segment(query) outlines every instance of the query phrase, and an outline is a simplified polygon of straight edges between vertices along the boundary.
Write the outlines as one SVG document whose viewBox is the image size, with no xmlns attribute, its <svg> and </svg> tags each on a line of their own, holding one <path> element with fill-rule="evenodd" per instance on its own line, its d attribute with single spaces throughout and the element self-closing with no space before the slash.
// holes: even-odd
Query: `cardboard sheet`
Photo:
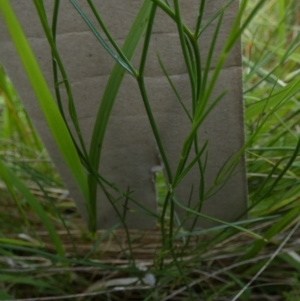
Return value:
<svg viewBox="0 0 300 301">
<path fill-rule="evenodd" d="M 113 109 L 106 134 L 101 158 L 100 173 L 111 182 L 116 183 L 124 192 L 129 188 L 134 191 L 132 197 L 153 212 L 157 208 L 153 178 L 152 168 L 160 163 L 160 156 L 135 79 L 126 74 Z M 157 58 L 158 53 L 187 107 L 191 109 L 191 99 L 190 86 L 175 23 L 159 9 L 155 20 L 146 68 L 146 86 L 150 102 L 173 172 L 175 172 L 182 144 L 191 127 L 190 122 L 182 109 L 160 67 Z M 58 23 L 57 45 L 70 81 L 85 142 L 89 147 L 96 115 L 110 73 L 114 62 L 98 42 L 68 0 L 61 1 Z M 213 94 L 215 96 L 227 89 L 228 93 L 203 124 L 199 132 L 200 147 L 208 138 L 208 158 L 205 180 L 205 190 L 212 184 L 219 170 L 226 160 L 240 149 L 244 141 L 242 88 L 241 55 L 240 45 L 236 45 L 226 62 Z M 85 204 L 64 163 L 54 143 L 10 38 L 0 18 L 0 59 L 13 82 L 23 102 L 63 179 L 71 193 L 83 217 L 87 219 Z M 247 206 L 247 194 L 245 172 L 245 164 L 242 159 L 235 174 L 221 190 L 203 203 L 203 213 L 228 221 L 233 221 L 244 212 Z M 32 1 L 24 0 L 10 0 L 21 23 L 48 83 L 54 96 L 51 56 L 49 47 Z M 143 1 L 137 0 L 102 0 L 94 2 L 112 35 L 121 46 Z M 191 188 L 194 187 L 190 205 L 193 208 L 199 199 L 199 187 L 200 175 L 196 166 L 178 187 L 176 195 L 183 205 L 188 205 Z M 110 227 L 118 222 L 118 217 L 100 189 L 98 189 L 98 228 Z M 127 225 L 132 228 L 155 228 L 156 220 L 152 217 L 136 212 L 141 210 L 136 204 L 128 202 Z M 225 14 L 212 65 L 212 72 L 238 9 L 238 1 L 234 1 Z M 182 14 L 187 26 L 194 29 L 199 5 L 199 0 L 183 0 L 181 4 Z M 204 65 L 216 23 L 216 20 L 202 34 L 199 44 Z M 223 0 L 207 1 L 204 16 L 204 23 L 227 1 Z M 95 25 L 97 24 L 85 0 L 76 1 Z M 49 21 L 51 18 L 54 0 L 44 0 Z M 142 45 L 141 42 L 133 59 L 134 66 L 138 67 Z M 205 219 L 199 219 L 197 226 L 208 226 L 212 224 Z M 184 219 L 185 215 L 183 210 L 177 209 L 179 218 Z M 67 98 L 62 88 L 63 101 L 67 108 Z M 188 221 L 185 225 L 190 225 L 192 221 Z"/>
</svg>

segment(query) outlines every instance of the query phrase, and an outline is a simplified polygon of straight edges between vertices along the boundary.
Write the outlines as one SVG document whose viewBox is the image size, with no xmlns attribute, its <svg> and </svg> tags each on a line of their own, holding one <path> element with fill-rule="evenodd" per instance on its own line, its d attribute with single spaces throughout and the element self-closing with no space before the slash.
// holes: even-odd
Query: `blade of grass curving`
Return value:
<svg viewBox="0 0 300 301">
<path fill-rule="evenodd" d="M 284 193 L 279 196 L 268 208 L 262 210 L 258 207 L 255 212 L 254 210 L 251 212 L 253 216 L 267 216 L 274 213 L 282 211 L 286 211 L 290 210 L 299 206 L 299 202 L 297 202 L 297 199 L 299 195 L 299 190 L 300 189 L 296 188 L 291 192 L 295 195 L 291 198 L 287 198 L 286 194 Z M 272 202 L 274 198 L 273 198 L 269 201 L 267 198 L 265 202 L 270 203 L 271 200 Z M 300 182 L 299 180 L 297 184 L 296 182 L 295 185 L 299 186 Z"/>
<path fill-rule="evenodd" d="M 218 231 L 230 228 L 230 226 L 226 225 L 218 225 L 220 226 L 216 226 L 205 229 L 192 231 L 179 233 L 176 236 L 176 238 L 179 238 L 193 236 L 197 236 L 213 232 L 218 232 Z M 255 224 L 259 222 L 264 222 L 270 220 L 277 219 L 281 216 L 277 215 L 272 215 L 274 216 L 267 216 L 255 218 L 234 222 L 234 224 L 238 225 L 242 225 Z"/>
<path fill-rule="evenodd" d="M 77 113 L 73 97 L 71 85 L 70 84 L 62 61 L 60 55 L 56 46 L 56 33 L 57 21 L 59 6 L 60 2 L 56 0 L 53 13 L 52 30 L 50 28 L 48 22 L 44 5 L 42 0 L 33 0 L 40 19 L 46 37 L 50 46 L 52 55 L 53 74 L 54 80 L 55 85 L 54 85 L 57 101 L 58 107 L 61 113 L 63 119 L 70 135 L 72 139 L 74 145 L 80 157 L 86 159 L 88 156 L 86 148 L 81 131 L 79 124 L 78 119 Z M 79 140 L 84 155 L 82 155 L 81 151 L 77 145 L 77 144 L 68 125 L 62 103 L 61 98 L 59 87 L 60 83 L 64 83 L 68 97 L 68 106 L 69 112 Z M 62 82 L 58 82 L 57 65 L 63 78 Z"/>
<path fill-rule="evenodd" d="M 93 3 L 93 0 L 89 0 L 87 1 L 91 8 L 93 13 L 106 36 L 117 52 L 120 57 L 126 64 L 130 69 L 132 75 L 137 76 L 136 71 L 120 48 L 111 35 L 104 23 L 101 17 L 98 12 Z"/>
<path fill-rule="evenodd" d="M 143 47 L 139 68 L 139 75 L 137 79 L 140 91 L 144 104 L 151 126 L 154 135 L 167 173 L 169 183 L 173 183 L 172 174 L 170 166 L 161 140 L 155 120 L 150 106 L 145 86 L 144 79 L 144 73 L 145 67 L 149 46 L 155 15 L 156 15 L 157 5 L 153 3 L 151 9 Z M 174 261 L 180 273 L 183 273 L 175 257 L 172 245 L 172 236 L 174 217 L 174 211 L 172 207 L 172 203 L 171 201 L 170 212 L 170 219 L 169 244 L 171 252 L 173 256 Z M 165 215 L 167 211 L 168 205 L 169 195 L 168 191 L 162 212 L 161 219 L 163 245 L 165 245 L 167 242 L 165 231 Z"/>
<path fill-rule="evenodd" d="M 273 94 L 258 102 L 254 103 L 251 107 L 247 108 L 245 115 L 245 120 L 247 121 L 252 118 L 253 118 L 261 113 L 260 112 L 264 109 L 262 108 L 268 109 L 275 106 L 279 103 L 280 103 L 284 98 L 285 102 L 292 98 L 294 95 L 300 91 L 300 79 L 295 79 L 284 87 L 277 89 Z M 265 104 L 267 101 L 267 105 Z"/>
<path fill-rule="evenodd" d="M 124 77 L 125 71 L 119 64 L 116 63 L 111 73 L 101 101 L 93 131 L 89 155 L 91 164 L 97 171 L 100 163 L 101 150 L 110 114 L 121 84 Z M 146 27 L 151 7 L 151 0 L 146 0 L 141 7 L 138 14 L 135 19 L 126 39 L 122 48 L 123 53 L 127 56 L 128 60 L 131 59 L 142 36 Z M 97 185 L 97 180 L 95 176 L 89 174 L 89 184 L 91 201 L 93 210 L 96 211 Z"/>
<path fill-rule="evenodd" d="M 103 47 L 116 62 L 117 62 L 126 70 L 132 75 L 134 76 L 136 74 L 133 72 L 134 68 L 130 65 L 132 64 L 129 65 L 119 56 L 112 50 L 91 22 L 80 7 L 76 2 L 75 0 L 69 0 L 73 6 L 74 7 L 85 22 L 92 32 Z M 129 63 L 129 59 L 125 60 Z"/>
<path fill-rule="evenodd" d="M 169 183 L 172 183 L 173 179 L 172 178 L 172 174 L 169 162 L 164 148 L 161 139 L 152 111 L 145 86 L 144 77 L 144 73 L 145 67 L 148 51 L 151 35 L 153 25 L 157 7 L 156 4 L 152 4 L 152 5 L 149 17 L 148 25 L 146 31 L 144 43 L 140 62 L 139 69 L 139 74 L 137 80 L 140 91 L 142 98 L 152 130 L 161 156 L 165 167 L 168 178 Z"/>
<path fill-rule="evenodd" d="M 182 21 L 181 23 L 180 10 L 178 0 L 174 0 L 173 2 L 175 9 L 175 21 L 177 25 L 177 28 L 182 49 L 186 66 L 187 67 L 190 80 L 191 90 L 192 88 L 192 94 L 195 93 L 195 80 L 193 72 L 192 61 L 191 63 L 192 58 L 189 56 L 188 51 L 186 44 L 187 42 L 184 35 Z M 177 261 L 176 254 L 175 256 L 173 245 L 173 232 L 174 218 L 175 210 L 174 203 L 172 199 L 173 190 L 170 195 L 170 217 L 169 221 L 170 225 L 169 230 L 169 248 L 177 268 L 180 274 L 182 274 L 182 270 Z M 167 171 L 169 183 L 171 186 L 173 181 L 170 166 L 165 166 Z M 162 219 L 164 219 L 164 215 L 166 211 L 165 209 L 169 203 L 166 202 L 162 215 Z M 151 29 L 149 25 L 149 36 L 148 40 L 150 40 L 151 33 L 152 27 Z M 163 157 L 164 162 L 168 159 Z M 149 47 L 144 47 L 144 51 L 146 49 Z M 146 53 L 145 57 L 144 61 L 146 61 Z M 156 9 L 157 4 L 154 4 Z M 164 240 L 163 243 L 167 243 Z M 165 155 L 164 153 L 161 155 Z"/>
<path fill-rule="evenodd" d="M 58 16 L 59 8 L 60 4 L 60 0 L 55 0 L 53 11 L 51 31 L 52 35 L 52 40 L 49 34 L 48 26 L 44 27 L 48 34 L 47 36 L 49 44 L 52 48 L 52 60 L 53 76 L 55 85 L 54 86 L 56 97 L 57 102 L 59 109 L 67 127 L 73 142 L 79 156 L 84 166 L 89 166 L 87 150 L 84 142 L 80 127 L 78 121 L 77 114 L 73 98 L 71 86 L 70 86 L 67 75 L 56 47 L 56 36 Z M 69 112 L 81 145 L 82 151 L 81 150 L 72 134 L 72 133 L 67 122 L 64 110 L 62 103 L 60 91 L 59 87 L 62 83 L 64 84 L 67 92 L 68 98 L 68 106 Z M 63 78 L 63 80 L 59 82 L 58 73 L 58 67 L 60 71 Z M 45 14 L 45 10 L 43 4 L 41 6 Z"/>
<path fill-rule="evenodd" d="M 58 65 L 56 59 L 54 58 L 54 54 L 52 50 L 52 63 L 54 83 L 54 88 L 56 96 L 56 100 L 60 111 L 66 125 L 68 126 L 67 120 L 65 114 L 61 98 L 61 95 L 59 87 L 61 83 L 59 82 L 58 71 Z M 54 44 L 56 45 L 56 39 L 57 23 L 59 10 L 60 0 L 55 0 L 53 11 L 52 24 L 51 30 Z M 71 91 L 68 86 L 68 80 L 69 79 L 65 78 L 64 82 L 67 91 L 71 92 Z M 71 114 L 70 106 L 70 102 L 69 104 L 69 110 Z M 73 100 L 69 97 L 69 102 Z M 69 131 L 72 136 L 70 129 L 68 128 Z M 72 142 L 75 142 L 74 138 Z M 71 97 L 72 93 L 70 93 Z"/>
<path fill-rule="evenodd" d="M 4 0 L 0 2 L 0 10 L 4 19 L 23 65 L 29 80 L 33 88 L 40 106 L 59 149 L 67 165 L 87 204 L 87 209 L 91 222 L 91 229 L 95 229 L 96 215 L 95 217 L 96 212 L 89 210 L 89 192 L 86 177 L 79 158 L 67 128 L 51 94 L 44 78 L 25 36 L 12 8 L 8 0 Z"/>
<path fill-rule="evenodd" d="M 281 172 L 276 178 L 272 185 L 271 186 L 267 191 L 261 198 L 261 199 L 271 193 L 278 183 L 282 178 L 291 166 L 296 159 L 300 151 L 300 137 L 297 144 L 297 145 L 294 152 L 289 161 Z"/>
<path fill-rule="evenodd" d="M 273 237 L 277 235 L 284 229 L 295 222 L 295 220 L 299 219 L 299 213 L 300 209 L 298 208 L 294 208 L 294 209 L 285 214 L 280 220 L 269 229 L 268 229 L 264 235 L 265 240 L 260 240 L 255 242 L 253 246 L 250 249 L 243 257 L 240 261 L 246 260 L 252 258 L 266 245 L 266 241 L 270 241 Z"/>
<path fill-rule="evenodd" d="M 54 245 L 59 256 L 64 256 L 64 252 L 62 244 L 60 239 L 53 225 L 47 215 L 47 214 L 39 202 L 32 194 L 29 190 L 18 178 L 11 170 L 6 167 L 2 161 L 0 161 L 0 175 L 7 184 L 8 187 L 15 187 L 25 199 L 39 217 L 47 230 L 51 238 Z"/>
<path fill-rule="evenodd" d="M 173 197 L 174 203 L 180 207 L 181 208 L 193 214 L 208 220 L 215 222 L 219 224 L 225 225 L 231 228 L 233 228 L 239 231 L 239 232 L 243 232 L 246 233 L 252 237 L 256 238 L 257 239 L 267 241 L 265 238 L 258 234 L 254 232 L 243 227 L 237 225 L 233 223 L 229 223 L 225 221 L 223 221 L 201 213 L 194 210 L 185 206 L 180 203 L 174 195 Z"/>
</svg>

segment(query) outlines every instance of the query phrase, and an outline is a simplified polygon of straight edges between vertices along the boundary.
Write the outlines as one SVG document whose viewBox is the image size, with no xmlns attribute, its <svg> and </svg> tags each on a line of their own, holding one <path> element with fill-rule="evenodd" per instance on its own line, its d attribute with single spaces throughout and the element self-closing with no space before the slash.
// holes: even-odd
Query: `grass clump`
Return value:
<svg viewBox="0 0 300 301">
<path fill-rule="evenodd" d="M 299 29 L 297 25 L 299 4 L 295 1 L 271 1 L 258 8 L 254 19 L 249 19 L 259 1 L 245 1 L 242 19 L 245 25 L 242 41 L 243 45 L 246 146 L 249 192 L 249 219 L 230 224 L 223 223 L 216 227 L 203 230 L 179 231 L 173 226 L 175 220 L 174 207 L 176 200 L 160 174 L 156 184 L 160 188 L 158 197 L 161 205 L 160 230 L 142 231 L 128 229 L 122 230 L 117 225 L 105 231 L 98 231 L 92 238 L 82 223 L 71 200 L 59 181 L 25 113 L 19 104 L 11 84 L 2 82 L 1 89 L 1 148 L 1 182 L 0 275 L 0 300 L 11 300 L 19 298 L 46 300 L 64 299 L 81 300 L 298 300 L 299 251 L 297 241 L 299 233 L 299 152 L 300 144 L 298 123 L 299 119 Z M 178 2 L 174 1 L 173 16 L 167 1 L 155 1 L 144 11 L 154 18 L 155 9 L 162 9 L 177 21 L 181 42 L 191 79 L 194 73 L 186 48 L 185 37 L 191 37 L 181 22 Z M 113 72 L 118 73 L 123 68 L 136 77 L 147 109 L 147 96 L 144 91 L 143 70 L 151 29 L 148 25 L 144 45 L 144 52 L 138 72 L 130 64 L 126 50 L 114 49 L 118 54 L 118 63 Z M 205 107 L 199 106 L 192 117 L 195 124 L 182 149 L 183 159 L 194 140 L 194 132 L 201 123 Z M 177 173 L 166 172 L 168 183 L 176 183 L 187 166 L 183 160 L 178 163 Z M 88 169 L 91 163 L 83 158 L 87 152 L 79 142 L 74 152 Z M 149 110 L 148 115 L 163 156 L 163 149 Z M 99 182 L 97 177 L 90 177 L 89 189 Z M 234 35 L 225 48 L 226 53 L 238 36 Z M 208 84 L 204 97 L 208 98 L 213 81 Z M 99 158 L 99 153 L 93 155 L 96 162 Z M 35 1 L 41 13 L 43 8 Z M 102 125 L 96 131 L 104 131 Z M 90 229 L 95 230 L 92 220 Z M 167 159 L 162 156 L 167 168 Z"/>
</svg>

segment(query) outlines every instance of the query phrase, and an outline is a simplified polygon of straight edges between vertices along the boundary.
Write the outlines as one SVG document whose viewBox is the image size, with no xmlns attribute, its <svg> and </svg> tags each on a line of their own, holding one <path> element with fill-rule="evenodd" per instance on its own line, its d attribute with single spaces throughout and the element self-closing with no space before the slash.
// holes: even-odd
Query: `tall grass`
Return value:
<svg viewBox="0 0 300 301">
<path fill-rule="evenodd" d="M 154 18 L 157 10 L 161 9 L 176 22 L 193 93 L 194 112 L 189 113 L 192 127 L 182 147 L 182 158 L 179 162 L 175 174 L 171 173 L 147 96 L 143 76 L 149 41 L 151 37 L 151 22 L 144 28 L 145 36 L 139 69 L 135 70 L 130 64 L 130 56 L 137 45 L 131 45 L 129 37 L 127 47 L 107 50 L 117 61 L 109 82 L 115 94 L 121 82 L 115 82 L 114 77 L 125 69 L 135 77 L 139 86 L 151 125 L 166 168 L 169 186 L 159 176 L 161 211 L 160 220 L 162 244 L 147 253 L 147 246 L 143 248 L 134 242 L 140 237 L 127 229 L 127 245 L 123 242 L 115 227 L 99 233 L 93 242 L 78 224 L 78 219 L 63 208 L 61 202 L 53 202 L 57 211 L 51 209 L 50 202 L 53 198 L 48 191 L 47 183 L 53 186 L 53 181 L 43 181 L 44 197 L 37 202 L 38 196 L 33 196 L 35 191 L 25 186 L 16 176 L 25 176 L 19 171 L 25 166 L 16 161 L 8 162 L 3 156 L 0 170 L 2 179 L 11 193 L 16 205 L 12 206 L 9 196 L 4 191 L 2 204 L 11 210 L 1 213 L 2 226 L 0 244 L 2 274 L 0 292 L 0 299 L 9 299 L 21 297 L 74 295 L 72 299 L 83 297 L 92 300 L 117 300 L 121 299 L 160 300 L 266 300 L 271 296 L 275 301 L 278 296 L 290 300 L 297 297 L 297 290 L 299 263 L 297 246 L 283 238 L 292 236 L 297 229 L 299 218 L 299 97 L 300 83 L 298 78 L 299 32 L 297 25 L 297 1 L 269 1 L 262 7 L 263 1 L 242 1 L 240 13 L 218 62 L 214 75 L 208 81 L 209 60 L 204 72 L 192 59 L 187 45 L 192 45 L 193 56 L 197 57 L 197 39 L 201 31 L 201 12 L 198 19 L 195 32 L 191 32 L 182 22 L 179 2 L 175 0 L 172 7 L 165 1 L 145 1 L 138 18 Z M 247 157 L 250 220 L 227 224 L 221 221 L 219 226 L 204 230 L 179 231 L 173 225 L 176 219 L 174 206 L 182 206 L 174 192 L 182 177 L 187 174 L 192 166 L 187 164 L 187 157 L 195 140 L 197 130 L 210 110 L 208 100 L 225 58 L 243 30 L 243 45 L 245 112 L 247 140 L 245 147 Z M 87 202 L 92 209 L 95 204 L 95 185 L 104 181 L 96 172 L 102 150 L 94 154 L 88 153 L 81 144 L 74 146 L 74 155 L 89 172 L 89 179 L 84 176 L 85 189 L 93 194 L 87 197 Z M 5 108 L 7 117 L 2 120 L 2 139 L 6 139 L 9 132 L 24 138 L 23 130 L 28 127 L 33 131 L 28 120 L 13 110 L 18 106 L 14 103 L 11 110 L 9 104 Z M 104 104 L 100 106 L 93 141 L 98 144 L 104 137 L 106 126 L 115 95 L 107 88 Z M 8 85 L 3 74 L 1 88 L 6 105 L 15 101 L 15 92 L 10 93 L 4 88 Z M 31 149 L 42 151 L 36 138 L 29 140 L 21 138 L 24 145 Z M 120 267 L 116 259 L 104 260 L 112 242 L 115 249 L 109 252 L 120 255 Z M 56 61 L 58 61 L 53 35 L 47 34 Z M 90 211 L 90 230 L 95 231 L 95 216 Z M 12 216 L 23 221 L 13 227 L 14 231 L 10 231 Z M 230 173 L 237 157 L 223 171 L 223 177 Z M 196 165 L 205 149 L 205 145 L 199 151 L 192 163 Z M 39 179 L 32 169 L 28 169 L 28 179 Z M 39 14 L 43 16 L 42 1 L 35 1 Z M 144 251 L 149 257 L 140 263 L 139 257 Z M 186 207 L 186 211 L 197 217 L 200 213 Z M 63 114 L 54 108 L 54 113 L 63 121 Z M 197 90 L 200 78 L 206 89 Z M 31 63 L 35 64 L 29 48 L 26 48 Z M 220 27 L 223 12 L 216 15 Z M 109 289 L 110 285 L 120 288 L 119 292 Z M 8 9 L 7 3 L 3 0 L 0 7 Z M 125 280 L 131 279 L 130 286 L 124 286 Z M 36 76 L 29 72 L 35 86 Z M 150 279 L 156 280 L 155 287 L 149 288 L 152 283 Z M 58 216 L 64 215 L 65 226 Z M 44 228 L 48 232 L 52 242 L 45 235 Z M 37 221 L 36 216 L 43 221 L 43 225 Z M 196 102 L 200 95 L 204 101 Z M 219 35 L 216 26 L 215 39 Z M 76 140 L 69 137 L 70 144 Z M 120 214 L 120 223 L 125 221 Z M 94 2 L 88 1 L 92 9 Z M 80 8 L 72 1 L 79 12 Z M 242 26 L 237 25 L 241 18 Z M 11 150 L 9 146 L 2 151 Z M 214 101 L 221 101 L 221 96 Z M 71 135 L 66 128 L 66 135 Z M 100 25 L 101 17 L 97 16 Z"/>
<path fill-rule="evenodd" d="M 181 9 L 178 1 L 174 1 L 173 6 L 161 1 L 144 1 L 121 50 L 113 39 L 96 9 L 92 1 L 87 1 L 106 37 L 111 42 L 113 49 L 108 45 L 105 40 L 85 14 L 75 0 L 70 1 L 104 48 L 116 61 L 116 65 L 112 71 L 103 96 L 95 123 L 89 151 L 87 150 L 82 138 L 71 88 L 56 43 L 56 25 L 59 8 L 59 1 L 55 2 L 52 20 L 52 24 L 48 23 L 43 1 L 36 0 L 34 3 L 52 52 L 54 77 L 58 79 L 58 71 L 64 79 L 64 83 L 68 96 L 69 112 L 78 137 L 74 137 L 70 130 L 70 126 L 66 121 L 66 114 L 61 103 L 59 86 L 56 82 L 56 94 L 58 106 L 56 106 L 22 31 L 8 2 L 4 1 L 1 5 L 4 18 L 34 90 L 51 131 L 66 163 L 85 200 L 88 216 L 89 228 L 91 232 L 96 232 L 97 210 L 96 204 L 98 184 L 110 202 L 124 227 L 127 227 L 116 200 L 106 188 L 112 188 L 118 192 L 121 197 L 130 198 L 129 194 L 117 188 L 118 183 L 110 183 L 98 173 L 102 147 L 108 122 L 113 105 L 126 70 L 136 79 L 154 136 L 166 171 L 168 186 L 168 192 L 166 196 L 160 220 L 163 240 L 165 244 L 172 241 L 173 228 L 175 224 L 176 210 L 178 206 L 187 211 L 189 216 L 194 215 L 195 220 L 200 217 L 224 224 L 224 222 L 202 214 L 200 208 L 205 198 L 211 195 L 219 186 L 224 185 L 224 179 L 230 175 L 239 157 L 234 160 L 219 176 L 207 193 L 202 192 L 203 196 L 197 210 L 185 208 L 176 198 L 176 188 L 197 163 L 201 178 L 205 178 L 203 163 L 201 157 L 205 151 L 206 143 L 202 146 L 198 144 L 198 130 L 211 111 L 223 98 L 225 91 L 209 102 L 218 78 L 231 49 L 238 40 L 243 30 L 262 5 L 263 1 L 259 2 L 241 26 L 241 17 L 246 7 L 247 1 L 242 2 L 241 6 L 223 49 L 220 54 L 210 80 L 209 73 L 211 68 L 212 58 L 222 22 L 224 12 L 230 3 L 222 8 L 206 23 L 201 22 L 205 4 L 204 0 L 199 7 L 199 14 L 194 32 L 184 24 L 181 15 Z M 184 60 L 188 71 L 192 98 L 191 103 L 192 110 L 189 114 L 191 121 L 191 127 L 181 148 L 180 158 L 174 173 L 172 173 L 168 157 L 149 101 L 144 72 L 147 59 L 150 40 L 152 36 L 152 28 L 158 9 L 164 10 L 167 18 L 172 18 L 176 23 Z M 203 64 L 199 47 L 199 38 L 209 24 L 217 19 L 217 25 L 211 42 L 210 53 L 206 61 L 204 70 L 200 70 Z M 130 62 L 138 43 L 145 31 L 145 36 L 139 66 L 135 69 Z M 165 214 L 168 204 L 170 204 L 170 223 L 168 239 L 166 233 L 165 224 Z M 195 158 L 187 165 L 188 159 L 191 155 L 191 148 L 195 148 Z M 250 233 L 247 229 L 236 228 Z M 88 172 L 88 177 L 84 171 L 84 167 Z"/>
</svg>

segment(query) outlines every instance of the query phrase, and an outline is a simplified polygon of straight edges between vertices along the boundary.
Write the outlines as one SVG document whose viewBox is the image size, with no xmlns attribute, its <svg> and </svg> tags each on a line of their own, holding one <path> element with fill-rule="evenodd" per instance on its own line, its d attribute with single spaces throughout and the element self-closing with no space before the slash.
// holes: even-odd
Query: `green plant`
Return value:
<svg viewBox="0 0 300 301">
<path fill-rule="evenodd" d="M 234 167 L 243 151 L 225 168 L 220 173 L 212 187 L 203 192 L 196 210 L 183 206 L 176 198 L 176 188 L 194 165 L 198 164 L 202 182 L 204 178 L 204 172 L 202 155 L 205 151 L 207 143 L 202 146 L 198 145 L 197 133 L 201 125 L 211 111 L 224 95 L 225 91 L 209 102 L 221 70 L 231 49 L 238 40 L 243 30 L 265 1 L 260 1 L 240 28 L 241 17 L 246 7 L 247 1 L 242 2 L 241 7 L 227 40 L 217 62 L 213 74 L 209 77 L 215 45 L 218 38 L 224 12 L 231 2 L 222 7 L 206 24 L 202 24 L 205 1 L 199 3 L 199 13 L 195 30 L 191 31 L 182 21 L 179 1 L 174 1 L 172 8 L 167 2 L 159 1 L 144 1 L 122 48 L 119 47 L 110 34 L 92 1 L 87 1 L 103 31 L 113 47 L 108 46 L 104 39 L 74 0 L 69 0 L 106 50 L 116 61 L 116 65 L 112 71 L 101 102 L 95 124 L 89 153 L 84 144 L 73 99 L 72 92 L 59 52 L 56 46 L 56 25 L 59 8 L 59 1 L 55 1 L 52 24 L 48 23 L 43 1 L 35 0 L 35 5 L 52 52 L 54 77 L 57 82 L 59 71 L 63 78 L 69 101 L 69 112 L 78 137 L 73 137 L 66 121 L 64 109 L 61 103 L 59 85 L 55 87 L 58 106 L 54 102 L 20 27 L 7 1 L 2 2 L 2 12 L 27 73 L 57 144 L 73 176 L 85 199 L 89 218 L 89 229 L 94 233 L 96 229 L 96 213 L 97 185 L 100 185 L 105 194 L 110 201 L 125 228 L 126 224 L 119 209 L 116 205 L 117 201 L 107 190 L 107 186 L 117 191 L 121 197 L 131 198 L 129 194 L 118 189 L 115 183 L 110 183 L 97 172 L 100 164 L 101 148 L 108 122 L 113 105 L 124 75 L 124 69 L 136 79 L 156 142 L 166 170 L 168 189 L 160 219 L 164 244 L 172 242 L 176 211 L 174 207 L 178 206 L 187 211 L 189 215 L 193 215 L 195 222 L 199 216 L 224 224 L 224 222 L 202 214 L 201 208 L 203 201 L 224 183 L 225 179 L 232 173 Z M 183 143 L 180 158 L 175 173 L 172 173 L 168 158 L 162 142 L 148 98 L 144 78 L 144 74 L 149 44 L 152 34 L 152 26 L 158 9 L 163 10 L 167 17 L 172 18 L 177 26 L 181 46 L 184 59 L 189 76 L 192 99 L 192 112 L 188 113 L 191 123 L 191 128 Z M 202 64 L 198 40 L 205 29 L 213 20 L 217 20 L 217 24 L 210 48 L 210 54 L 205 63 L 205 69 L 201 70 Z M 140 63 L 138 68 L 134 68 L 130 61 L 141 37 L 145 31 L 145 35 Z M 165 227 L 165 218 L 166 208 L 170 205 L 170 224 L 168 238 Z M 187 164 L 192 148 L 195 148 L 195 156 L 191 163 Z M 238 226 L 230 225 L 242 231 L 249 231 Z M 89 171 L 86 178 L 83 167 Z M 176 89 L 169 77 L 172 88 Z M 139 26 L 144 19 L 148 22 L 142 22 L 143 26 Z M 160 61 L 166 75 L 166 71 Z"/>
<path fill-rule="evenodd" d="M 269 1 L 265 7 L 259 10 L 259 16 L 249 23 L 243 36 L 245 72 L 246 121 L 248 141 L 246 147 L 250 194 L 250 220 L 227 225 L 223 224 L 214 228 L 203 230 L 192 229 L 187 232 L 170 229 L 168 220 L 162 219 L 165 243 L 162 249 L 157 251 L 155 261 L 149 272 L 156 276 L 158 286 L 139 295 L 140 300 L 169 300 L 177 296 L 183 300 L 192 300 L 193 296 L 209 300 L 226 296 L 231 300 L 250 282 L 249 288 L 240 295 L 240 300 L 264 300 L 264 296 L 283 295 L 283 291 L 289 291 L 295 284 L 288 281 L 291 271 L 299 271 L 299 263 L 293 242 L 280 252 L 281 244 L 289 234 L 291 228 L 298 224 L 299 216 L 299 131 L 297 126 L 299 118 L 299 82 L 297 75 L 299 48 L 297 29 L 293 27 L 292 12 L 296 11 L 299 6 L 296 1 L 286 1 L 286 10 L 280 12 L 283 19 L 280 27 L 268 28 L 276 23 L 278 5 L 282 8 L 283 1 Z M 32 242 L 25 244 L 21 239 L 0 241 L 0 251 L 3 258 L 9 257 L 16 263 L 14 268 L 24 265 L 32 266 L 26 255 L 30 254 L 50 262 L 50 269 L 60 264 L 71 265 L 69 272 L 74 267 L 83 268 L 95 268 L 99 273 L 111 271 L 142 278 L 141 272 L 126 249 L 119 243 L 123 256 L 129 257 L 129 264 L 125 267 L 121 267 L 88 260 L 89 256 L 96 256 L 96 251 L 99 246 L 105 247 L 104 239 L 115 232 L 113 227 L 91 244 L 92 253 L 88 252 L 81 257 L 78 253 L 55 255 L 41 244 L 36 245 Z M 5 275 L 0 281 L 4 283 L 2 295 L 9 299 L 6 291 L 14 295 L 12 287 L 27 283 L 27 285 L 35 284 L 40 290 L 40 294 L 49 295 L 49 284 L 53 295 L 74 294 L 84 291 L 87 286 L 92 293 L 99 293 L 92 290 L 102 289 L 101 282 L 106 282 L 101 275 L 100 283 L 93 288 L 79 271 L 74 278 L 51 275 L 41 265 L 29 271 L 24 280 L 19 274 L 12 279 Z M 195 248 L 185 249 L 189 258 L 183 259 L 180 252 L 172 252 L 172 242 L 169 237 L 174 240 L 179 237 L 188 245 L 187 239 L 200 239 Z M 166 216 L 178 200 L 170 198 L 172 191 L 163 191 L 167 196 L 168 203 L 164 199 L 161 203 Z M 21 186 L 14 181 L 15 177 L 10 171 L 11 179 L 9 187 L 18 203 L 20 196 L 16 192 Z M 248 1 L 243 17 L 251 16 L 256 1 Z M 106 289 L 107 298 L 118 300 L 122 298 Z M 46 213 L 57 227 L 58 221 L 48 212 Z M 294 293 L 286 293 L 286 299 L 295 297 Z M 5 215 L 10 216 L 10 212 L 3 212 L 0 218 L 5 219 Z M 83 151 L 79 155 L 86 168 L 90 168 L 81 156 Z M 170 12 L 167 5 L 160 5 L 175 18 Z M 242 240 L 250 234 L 251 238 L 245 242 Z M 45 279 L 45 282 L 36 282 L 37 278 Z M 9 170 L 5 166 L 1 169 L 3 178 L 4 170 Z M 284 30 L 287 35 L 284 44 L 283 37 Z M 29 210 L 21 203 L 21 210 Z M 134 241 L 133 236 L 129 234 L 129 241 Z M 207 240 L 202 235 L 211 234 Z M 258 275 L 261 270 L 265 271 L 263 275 Z M 168 261 L 170 254 L 174 261 Z M 80 249 L 82 242 L 75 246 Z M 228 246 L 225 241 L 233 241 Z M 22 227 L 17 233 L 25 231 Z M 27 217 L 29 224 L 33 222 Z M 174 222 L 173 216 L 169 222 Z M 256 280 L 251 284 L 250 279 Z M 3 259 L 2 265 L 6 265 Z"/>
</svg>

